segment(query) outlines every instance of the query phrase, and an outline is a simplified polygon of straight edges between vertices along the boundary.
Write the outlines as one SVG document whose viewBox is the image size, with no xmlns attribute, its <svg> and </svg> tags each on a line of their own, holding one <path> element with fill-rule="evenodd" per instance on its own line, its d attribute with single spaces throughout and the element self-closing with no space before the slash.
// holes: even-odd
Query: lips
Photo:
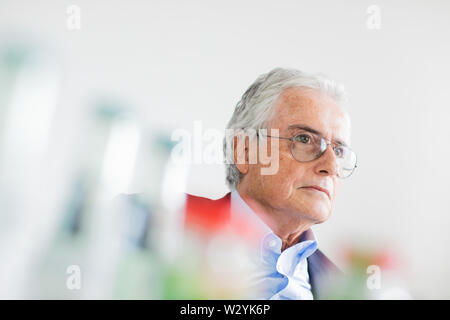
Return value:
<svg viewBox="0 0 450 320">
<path fill-rule="evenodd" d="M 327 195 L 329 199 L 331 199 L 330 194 L 330 192 L 326 189 L 319 186 L 314 185 L 312 186 L 305 186 L 301 188 L 308 189 L 313 189 L 323 192 Z"/>
</svg>

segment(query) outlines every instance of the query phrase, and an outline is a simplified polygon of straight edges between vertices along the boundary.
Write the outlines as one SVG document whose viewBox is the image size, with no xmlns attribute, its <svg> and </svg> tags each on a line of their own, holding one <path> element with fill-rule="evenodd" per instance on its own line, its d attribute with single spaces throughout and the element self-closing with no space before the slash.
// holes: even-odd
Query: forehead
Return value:
<svg viewBox="0 0 450 320">
<path fill-rule="evenodd" d="M 275 128 L 280 130 L 280 135 L 286 135 L 293 134 L 291 126 L 297 125 L 301 125 L 309 127 L 321 133 L 327 140 L 340 140 L 348 144 L 350 143 L 350 120 L 348 116 L 337 104 L 332 98 L 327 96 L 315 89 L 300 87 L 295 87 L 284 90 L 277 99 L 275 103 L 273 116 L 269 122 L 269 128 Z"/>
</svg>

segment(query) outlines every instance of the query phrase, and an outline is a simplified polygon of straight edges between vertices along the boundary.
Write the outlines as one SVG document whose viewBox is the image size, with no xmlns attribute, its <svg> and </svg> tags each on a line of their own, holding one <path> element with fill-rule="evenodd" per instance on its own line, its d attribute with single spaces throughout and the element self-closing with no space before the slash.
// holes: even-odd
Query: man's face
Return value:
<svg viewBox="0 0 450 320">
<path fill-rule="evenodd" d="M 258 164 L 250 165 L 248 173 L 244 177 L 252 197 L 265 207 L 276 212 L 282 212 L 283 218 L 293 222 L 306 219 L 313 223 L 320 223 L 327 220 L 332 211 L 339 181 L 337 175 L 337 163 L 332 146 L 328 146 L 324 154 L 317 159 L 309 162 L 300 162 L 294 159 L 290 150 L 291 141 L 280 138 L 279 143 L 279 170 L 273 175 L 261 175 L 261 167 L 268 167 Z M 349 145 L 350 133 L 350 122 L 348 117 L 332 99 L 316 90 L 307 88 L 296 87 L 284 90 L 275 103 L 274 115 L 269 122 L 267 135 L 271 135 L 270 129 L 279 129 L 279 137 L 286 137 L 291 138 L 305 131 L 297 127 L 308 127 L 318 132 L 328 141 L 341 141 Z M 274 138 L 267 138 L 269 151 L 271 142 Z M 326 190 L 326 192 L 320 191 L 315 186 Z"/>
</svg>

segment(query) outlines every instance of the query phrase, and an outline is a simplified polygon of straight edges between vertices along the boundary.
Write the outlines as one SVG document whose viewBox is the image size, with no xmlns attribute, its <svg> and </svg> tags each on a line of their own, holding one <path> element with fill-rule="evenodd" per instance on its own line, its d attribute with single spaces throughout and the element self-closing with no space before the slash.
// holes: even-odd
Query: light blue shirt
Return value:
<svg viewBox="0 0 450 320">
<path fill-rule="evenodd" d="M 244 219 L 249 222 L 255 227 L 260 229 L 264 235 L 260 240 L 260 262 L 258 265 L 257 271 L 252 278 L 252 284 L 260 288 L 258 292 L 258 296 L 251 298 L 258 299 L 283 300 L 312 300 L 313 296 L 311 290 L 308 271 L 307 258 L 314 253 L 317 248 L 317 240 L 306 240 L 298 243 L 288 248 L 281 252 L 282 240 L 272 232 L 270 228 L 260 219 L 240 196 L 236 189 L 231 192 L 231 214 L 240 216 L 235 218 Z"/>
</svg>

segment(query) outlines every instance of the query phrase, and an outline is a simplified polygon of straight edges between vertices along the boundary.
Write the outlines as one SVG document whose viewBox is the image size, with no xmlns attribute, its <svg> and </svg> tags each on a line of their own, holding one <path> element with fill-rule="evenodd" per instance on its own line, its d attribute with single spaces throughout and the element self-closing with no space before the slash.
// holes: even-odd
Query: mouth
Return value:
<svg viewBox="0 0 450 320">
<path fill-rule="evenodd" d="M 306 186 L 304 187 L 300 187 L 303 189 L 311 189 L 316 190 L 322 192 L 326 194 L 331 201 L 331 199 L 330 194 L 328 190 L 324 188 L 317 186 Z"/>
</svg>

